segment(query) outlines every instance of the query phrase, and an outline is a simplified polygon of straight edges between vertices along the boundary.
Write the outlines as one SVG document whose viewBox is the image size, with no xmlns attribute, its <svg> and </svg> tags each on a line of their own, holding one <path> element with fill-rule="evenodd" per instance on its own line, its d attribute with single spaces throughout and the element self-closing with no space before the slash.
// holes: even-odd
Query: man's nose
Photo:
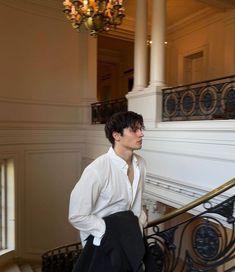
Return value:
<svg viewBox="0 0 235 272">
<path fill-rule="evenodd" d="M 143 137 L 144 135 L 143 130 L 142 129 L 138 129 L 137 132 L 138 136 Z"/>
</svg>

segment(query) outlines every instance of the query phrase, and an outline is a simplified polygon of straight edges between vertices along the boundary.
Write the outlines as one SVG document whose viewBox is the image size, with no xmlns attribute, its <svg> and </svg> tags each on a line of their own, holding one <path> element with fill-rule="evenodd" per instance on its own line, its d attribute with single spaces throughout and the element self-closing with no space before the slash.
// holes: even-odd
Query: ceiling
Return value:
<svg viewBox="0 0 235 272">
<path fill-rule="evenodd" d="M 222 12 L 226 11 L 230 9 L 235 8 L 235 0 L 165 0 L 167 4 L 167 14 L 166 19 L 168 27 L 175 24 L 181 20 L 183 20 L 193 14 L 197 13 L 209 8 L 216 10 L 214 11 Z M 99 48 L 115 51 L 113 50 L 117 50 L 119 52 L 130 50 L 129 46 L 133 46 L 133 40 L 128 38 L 119 36 L 120 33 L 116 35 L 117 31 L 112 31 L 107 34 L 103 33 L 99 38 Z M 125 20 L 129 20 L 135 22 L 136 4 L 137 0 L 124 0 L 125 13 L 126 17 L 124 19 L 123 24 L 125 29 Z M 151 11 L 152 7 L 151 4 L 152 0 L 140 0 L 148 2 L 148 11 L 149 25 L 151 25 Z M 119 37 L 119 42 L 118 43 L 111 39 L 115 37 Z M 127 41 L 122 41 L 121 39 L 125 40 Z"/>
<path fill-rule="evenodd" d="M 202 11 L 203 9 L 210 8 L 208 7 L 218 9 L 218 11 L 225 11 L 229 9 L 235 8 L 235 0 L 167 0 L 167 15 L 166 22 L 167 20 L 167 25 L 170 26 L 187 17 L 193 14 Z M 136 0 L 125 0 L 124 3 L 126 14 L 127 19 L 131 19 L 135 18 L 135 14 Z M 144 1 L 148 1 L 148 17 L 151 18 L 151 2 L 150 0 L 146 0 Z"/>
</svg>

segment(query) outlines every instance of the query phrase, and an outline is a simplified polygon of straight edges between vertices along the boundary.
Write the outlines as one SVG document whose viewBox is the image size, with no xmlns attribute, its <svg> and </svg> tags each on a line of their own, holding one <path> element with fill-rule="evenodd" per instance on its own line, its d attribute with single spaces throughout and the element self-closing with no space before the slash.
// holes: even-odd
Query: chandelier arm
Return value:
<svg viewBox="0 0 235 272">
<path fill-rule="evenodd" d="M 123 6 L 123 0 L 64 0 L 63 4 L 65 9 L 63 11 L 68 19 L 70 20 L 72 25 L 75 29 L 79 30 L 83 24 L 89 31 L 91 36 L 96 36 L 100 33 L 109 31 L 112 27 L 114 30 L 117 26 L 121 25 L 122 21 L 125 16 L 125 10 Z"/>
</svg>

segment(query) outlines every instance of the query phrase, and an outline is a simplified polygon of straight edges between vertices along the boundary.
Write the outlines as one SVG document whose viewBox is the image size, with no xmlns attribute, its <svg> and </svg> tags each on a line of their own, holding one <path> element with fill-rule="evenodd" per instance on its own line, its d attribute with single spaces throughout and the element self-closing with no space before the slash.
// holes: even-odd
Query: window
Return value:
<svg viewBox="0 0 235 272">
<path fill-rule="evenodd" d="M 0 250 L 13 249 L 15 248 L 15 200 L 14 177 L 14 163 L 12 159 L 5 159 L 0 161 L 0 183 L 1 187 L 0 188 Z"/>
</svg>

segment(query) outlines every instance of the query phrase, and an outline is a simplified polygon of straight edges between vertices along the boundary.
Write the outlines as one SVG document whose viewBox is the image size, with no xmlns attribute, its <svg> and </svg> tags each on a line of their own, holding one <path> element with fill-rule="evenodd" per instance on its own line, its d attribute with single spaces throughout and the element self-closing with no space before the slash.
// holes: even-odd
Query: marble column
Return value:
<svg viewBox="0 0 235 272">
<path fill-rule="evenodd" d="M 137 4 L 136 11 L 135 39 L 134 50 L 134 84 L 132 92 L 133 91 L 140 91 L 144 89 L 147 85 L 147 5 L 147 1 L 139 0 L 136 1 Z"/>
<path fill-rule="evenodd" d="M 152 42 L 151 44 L 150 67 L 150 82 L 148 87 L 144 88 L 144 90 L 140 92 L 131 92 L 126 96 L 128 100 L 128 109 L 135 111 L 143 115 L 146 128 L 155 128 L 158 122 L 161 122 L 162 118 L 162 89 L 165 84 L 165 28 L 166 6 L 166 0 L 152 0 L 152 7 L 151 38 Z"/>
<path fill-rule="evenodd" d="M 165 0 L 153 0 L 152 11 L 152 24 L 151 39 L 152 43 L 151 43 L 150 66 L 150 86 L 163 86 L 165 83 L 165 25 L 166 9 L 166 5 Z"/>
</svg>

